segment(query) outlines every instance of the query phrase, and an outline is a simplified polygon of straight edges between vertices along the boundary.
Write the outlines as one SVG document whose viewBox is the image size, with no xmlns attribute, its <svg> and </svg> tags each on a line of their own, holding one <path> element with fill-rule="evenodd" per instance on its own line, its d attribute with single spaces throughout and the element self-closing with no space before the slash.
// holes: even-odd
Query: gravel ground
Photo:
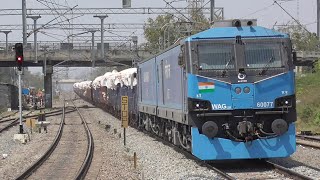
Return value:
<svg viewBox="0 0 320 180">
<path fill-rule="evenodd" d="M 187 159 L 185 156 L 177 152 L 173 149 L 135 129 L 129 127 L 127 130 L 127 145 L 124 149 L 123 143 L 123 139 L 119 138 L 119 134 L 114 135 L 114 129 L 117 129 L 118 133 L 123 131 L 121 127 L 120 121 L 100 109 L 89 109 L 85 110 L 82 110 L 83 114 L 91 119 L 91 127 L 101 121 L 99 126 L 101 130 L 96 132 L 105 137 L 103 148 L 108 148 L 110 153 L 101 155 L 107 158 L 99 173 L 98 179 L 118 179 L 118 174 L 122 174 L 124 172 L 123 165 L 130 166 L 132 170 L 133 163 L 132 161 L 133 153 L 137 152 L 138 164 L 137 170 L 136 172 L 137 176 L 133 176 L 132 179 L 211 179 L 220 179 L 215 172 L 204 167 L 200 167 L 195 161 Z M 115 170 L 114 173 L 110 173 L 108 169 L 110 165 L 109 159 L 117 161 L 112 163 L 111 166 L 115 166 L 113 170 Z M 122 156 L 128 159 L 127 162 L 122 162 L 123 160 L 117 157 Z M 112 125 L 109 131 L 105 130 L 105 125 Z M 102 137 L 98 139 L 102 141 Z M 112 148 L 110 150 L 110 144 Z"/>
<path fill-rule="evenodd" d="M 37 133 L 30 134 L 31 141 L 26 144 L 22 144 L 19 142 L 14 142 L 13 137 L 18 131 L 18 125 L 0 134 L 0 140 L 1 144 L 0 149 L 0 153 L 1 157 L 0 162 L 0 179 L 13 179 L 21 173 L 34 162 L 41 157 L 51 144 L 55 136 L 58 129 L 60 120 L 61 120 L 60 116 L 56 116 L 54 117 L 50 117 L 46 119 L 52 123 L 48 127 L 48 133 L 41 132 L 41 134 Z M 7 154 L 7 158 L 3 158 L 3 154 Z"/>
<path fill-rule="evenodd" d="M 85 179 L 140 179 L 140 171 L 133 168 L 132 158 L 127 153 L 125 148 L 119 143 L 119 138 L 112 134 L 106 132 L 104 125 L 98 123 L 95 118 L 94 119 L 97 110 L 96 108 L 84 109 L 81 108 L 80 111 L 86 120 L 92 133 L 94 140 L 94 154 L 93 161 L 91 165 L 88 173 Z"/>
<path fill-rule="evenodd" d="M 265 162 L 261 160 L 232 160 L 228 161 L 224 161 L 213 163 L 212 164 L 212 165 L 225 172 L 232 176 L 242 180 L 247 179 L 279 179 L 284 180 L 291 179 L 286 176 L 274 170 L 269 166 L 268 165 L 267 167 Z"/>
<path fill-rule="evenodd" d="M 283 175 L 279 173 L 269 169 L 263 169 L 258 172 L 258 170 L 256 169 L 251 168 L 249 169 L 245 169 L 241 168 L 243 169 L 239 170 L 241 172 L 237 172 L 227 173 L 230 175 L 234 177 L 237 177 L 237 179 L 245 180 L 254 179 L 273 179 L 290 180 L 290 178 L 287 178 Z"/>
<path fill-rule="evenodd" d="M 313 179 L 320 179 L 320 150 L 315 149 L 307 147 L 304 147 L 300 145 L 297 145 L 297 150 L 292 156 L 288 158 L 276 159 L 270 160 L 272 161 L 297 172 L 308 176 Z"/>
</svg>

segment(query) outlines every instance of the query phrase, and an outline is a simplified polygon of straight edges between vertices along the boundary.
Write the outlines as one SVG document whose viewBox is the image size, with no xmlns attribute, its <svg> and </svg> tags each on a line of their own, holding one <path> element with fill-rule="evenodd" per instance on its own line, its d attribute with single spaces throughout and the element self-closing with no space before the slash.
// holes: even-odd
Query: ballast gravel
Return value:
<svg viewBox="0 0 320 180">
<path fill-rule="evenodd" d="M 320 179 L 320 150 L 312 148 L 301 146 L 303 145 L 297 145 L 297 150 L 291 157 L 285 158 L 272 159 L 271 161 L 288 168 L 298 173 L 303 174 L 313 179 Z"/>
<path fill-rule="evenodd" d="M 137 155 L 137 171 L 139 179 L 168 179 L 172 180 L 187 179 L 193 180 L 221 179 L 213 170 L 209 170 L 208 168 L 199 166 L 195 161 L 189 159 L 182 154 L 175 151 L 174 149 L 159 142 L 145 134 L 131 127 L 127 128 L 126 133 L 126 146 L 123 145 L 123 130 L 121 127 L 121 122 L 116 118 L 100 109 L 94 109 L 94 111 L 90 111 L 91 124 L 97 123 L 100 124 L 100 128 L 103 129 L 102 136 L 107 137 L 111 134 L 116 140 L 115 142 L 111 141 L 111 145 L 107 140 L 104 146 L 113 146 L 111 152 L 116 154 L 122 154 L 122 156 L 127 157 L 132 168 L 133 164 L 133 155 L 135 151 Z M 108 162 L 107 161 L 101 170 L 99 179 L 103 179 L 105 178 L 104 174 L 111 174 L 116 173 L 118 174 L 123 173 L 127 171 L 120 167 L 122 170 L 118 172 L 113 172 L 115 171 L 108 172 L 108 168 L 106 168 Z M 93 106 L 85 102 L 81 102 L 85 105 Z M 113 179 L 117 179 L 116 175 L 112 175 Z M 110 128 L 105 129 L 107 124 Z M 120 162 L 120 164 L 125 164 L 125 162 Z M 115 148 L 118 152 L 114 152 Z M 114 134 L 115 130 L 118 133 Z M 119 136 L 121 133 L 121 139 Z"/>
<path fill-rule="evenodd" d="M 17 134 L 19 127 L 17 126 L 13 127 L 6 131 L 0 134 L 0 143 L 1 141 L 0 150 L 0 179 L 14 179 L 23 172 L 33 163 L 37 161 L 45 152 L 51 144 L 57 132 L 61 118 L 60 119 L 61 116 L 49 117 L 47 119 L 51 123 L 48 127 L 48 133 L 43 132 L 39 133 L 33 132 L 32 135 L 29 130 L 29 136 L 31 141 L 23 145 L 21 142 L 16 142 L 13 140 L 14 134 Z"/>
</svg>

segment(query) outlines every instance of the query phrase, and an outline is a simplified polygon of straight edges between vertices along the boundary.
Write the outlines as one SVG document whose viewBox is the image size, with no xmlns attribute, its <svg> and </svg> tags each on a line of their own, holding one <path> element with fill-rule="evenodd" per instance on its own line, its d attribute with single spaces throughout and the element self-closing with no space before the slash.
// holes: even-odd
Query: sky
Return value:
<svg viewBox="0 0 320 180">
<path fill-rule="evenodd" d="M 282 25 L 294 20 L 282 10 L 279 6 L 275 4 L 273 0 L 215 0 L 216 4 L 216 7 L 224 7 L 224 19 L 236 19 L 251 18 L 258 19 L 258 25 L 271 28 L 275 25 Z M 302 24 L 307 25 L 307 29 L 312 32 L 316 32 L 316 8 L 317 0 L 286 0 L 286 2 L 282 1 L 278 1 L 281 5 L 286 10 L 295 18 L 299 20 Z M 38 1 L 43 3 L 48 2 L 52 2 L 66 6 L 72 7 L 78 5 L 77 8 L 120 8 L 122 5 L 122 0 L 27 0 L 27 8 L 47 8 Z M 154 15 L 111 15 L 106 19 L 106 23 L 144 23 L 150 17 L 157 17 Z M 165 1 L 169 2 L 173 0 L 132 0 L 132 7 L 165 7 L 166 5 Z M 45 33 L 59 34 L 59 36 L 51 35 L 55 38 L 39 33 L 38 37 L 39 41 L 52 40 L 64 40 L 68 34 L 77 33 L 75 32 L 52 31 L 49 30 Z M 21 8 L 21 0 L 0 0 L 2 1 L 0 9 L 16 9 Z M 0 16 L 0 24 L 22 24 L 22 20 L 21 16 Z M 139 42 L 143 42 L 143 30 L 137 30 L 133 32 L 128 30 L 116 30 L 112 32 L 119 35 L 135 35 L 139 36 Z M 73 20 L 73 23 L 92 23 L 99 24 L 100 20 L 91 16 L 93 15 L 89 15 Z M 22 41 L 22 31 L 13 31 L 9 36 L 9 41 Z M 186 0 L 176 0 L 171 4 L 175 7 L 186 7 L 187 3 Z M 44 16 L 37 22 L 40 24 L 44 24 L 53 19 L 53 16 Z M 0 33 L 0 46 L 4 46 L 5 37 L 4 33 Z M 28 42 L 33 42 L 33 36 L 29 36 Z M 32 20 L 28 18 L 28 24 L 32 24 Z M 203 0 L 205 5 L 210 0 Z M 52 3 L 48 5 L 52 7 Z M 106 33 L 106 35 L 114 35 L 110 34 Z"/>
<path fill-rule="evenodd" d="M 272 28 L 275 24 L 279 25 L 286 24 L 290 21 L 294 21 L 284 11 L 271 0 L 216 0 L 216 7 L 224 7 L 224 14 L 226 19 L 245 18 L 258 18 L 258 24 L 265 27 Z M 306 27 L 311 31 L 316 32 L 316 0 L 292 0 L 288 2 L 279 2 L 293 16 L 301 21 L 301 24 L 310 24 Z M 54 2 L 58 4 L 65 5 L 72 7 L 76 5 L 80 8 L 92 8 L 96 7 L 115 8 L 120 8 L 121 6 L 122 0 L 45 0 Z M 144 23 L 148 17 L 154 17 L 156 16 L 144 15 L 111 15 L 106 19 L 106 23 L 114 23 L 118 22 L 129 23 Z M 132 7 L 166 7 L 164 0 L 132 0 Z M 22 20 L 21 16 L 0 16 L 0 24 L 21 24 Z M 6 3 L 1 3 L 1 9 L 21 8 L 21 0 L 15 0 L 13 1 L 6 1 Z M 93 17 L 90 15 L 73 20 L 73 23 L 99 23 L 99 19 Z M 38 2 L 39 0 L 27 0 L 27 8 L 44 8 L 45 6 Z M 19 30 L 18 32 L 14 32 L 9 36 L 9 40 L 18 40 L 22 38 L 22 34 Z M 179 0 L 180 2 L 171 3 L 175 7 L 186 7 L 187 3 L 186 0 Z M 43 24 L 51 20 L 54 16 L 43 16 L 37 23 Z M 39 39 L 42 40 L 53 39 L 45 35 L 39 33 Z M 143 31 L 139 30 L 134 33 L 139 36 L 143 35 Z M 130 35 L 132 32 L 119 32 L 119 34 L 125 35 Z M 0 35 L 0 42 L 5 41 L 5 35 Z M 32 20 L 28 18 L 28 23 L 31 24 Z M 33 40 L 32 36 L 29 37 L 31 43 Z M 61 40 L 66 38 L 55 37 Z M 210 0 L 204 0 L 205 4 Z M 48 31 L 48 33 L 53 33 L 52 31 Z M 64 35 L 65 35 L 65 32 L 60 32 Z"/>
</svg>

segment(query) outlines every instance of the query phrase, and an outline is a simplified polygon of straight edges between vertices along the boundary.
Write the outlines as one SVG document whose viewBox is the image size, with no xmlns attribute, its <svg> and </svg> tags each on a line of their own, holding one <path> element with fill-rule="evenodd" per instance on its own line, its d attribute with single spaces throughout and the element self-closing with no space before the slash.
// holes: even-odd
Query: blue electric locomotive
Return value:
<svg viewBox="0 0 320 180">
<path fill-rule="evenodd" d="M 139 126 L 164 138 L 176 145 L 184 148 L 200 159 L 209 160 L 247 159 L 285 157 L 289 156 L 296 151 L 295 136 L 296 106 L 295 91 L 294 56 L 290 39 L 288 35 L 262 27 L 256 26 L 256 20 L 235 20 L 231 21 L 217 22 L 213 28 L 187 38 L 180 43 L 173 46 L 138 65 L 138 90 L 137 94 L 139 121 Z"/>
</svg>

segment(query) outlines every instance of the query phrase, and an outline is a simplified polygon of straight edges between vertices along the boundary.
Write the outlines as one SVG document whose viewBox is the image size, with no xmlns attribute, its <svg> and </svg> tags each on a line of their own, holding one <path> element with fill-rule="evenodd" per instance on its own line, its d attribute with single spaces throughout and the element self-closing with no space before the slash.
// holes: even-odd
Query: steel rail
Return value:
<svg viewBox="0 0 320 180">
<path fill-rule="evenodd" d="M 1 115 L 0 120 L 7 118 L 11 116 L 13 116 L 17 114 L 19 112 L 17 111 L 14 112 L 8 115 L 2 116 Z"/>
<path fill-rule="evenodd" d="M 265 161 L 266 163 L 276 170 L 278 170 L 281 174 L 285 174 L 293 177 L 298 179 L 305 180 L 311 180 L 313 179 L 309 177 L 302 174 L 300 174 L 287 168 L 282 166 L 269 161 Z"/>
<path fill-rule="evenodd" d="M 296 143 L 300 145 L 309 147 L 317 149 L 320 149 L 320 145 L 313 144 L 306 142 L 300 141 L 296 141 Z"/>
<path fill-rule="evenodd" d="M 296 141 L 297 144 L 304 146 L 313 148 L 318 149 L 320 149 L 320 139 L 318 138 L 313 137 L 309 136 L 300 135 L 296 135 L 296 136 L 299 140 Z M 317 143 L 318 144 L 310 143 L 313 142 Z"/>
<path fill-rule="evenodd" d="M 156 139 L 158 141 L 162 142 L 163 144 L 168 146 L 172 148 L 179 153 L 183 154 L 184 155 L 189 159 L 194 160 L 194 161 L 202 166 L 206 166 L 205 167 L 214 171 L 220 176 L 228 180 L 235 180 L 236 178 L 226 173 L 211 165 L 207 162 L 199 159 L 194 156 L 190 153 L 174 145 L 158 136 L 147 131 L 139 129 L 135 127 L 132 127 L 148 135 L 152 138 Z"/>
<path fill-rule="evenodd" d="M 186 156 L 186 157 L 195 161 L 199 164 L 204 166 L 216 172 L 220 176 L 229 180 L 234 180 L 238 178 L 234 177 L 233 177 L 217 168 L 213 166 L 209 163 L 205 161 L 203 161 L 197 158 L 188 152 L 174 145 L 158 136 L 149 132 L 138 128 L 139 127 L 132 126 L 132 127 L 157 140 L 158 141 L 162 142 L 163 144 L 173 148 L 176 151 Z M 311 180 L 313 179 L 309 177 L 298 173 L 287 168 L 271 162 L 269 161 L 265 161 L 268 166 L 273 168 L 274 169 L 279 171 L 279 173 L 291 176 L 298 179 L 305 180 Z M 119 120 L 115 115 L 114 117 Z"/>
<path fill-rule="evenodd" d="M 65 104 L 64 107 L 62 109 L 62 115 L 60 124 L 58 132 L 54 140 L 54 141 L 46 152 L 38 161 L 33 164 L 24 172 L 15 179 L 20 180 L 28 178 L 34 172 L 50 157 L 52 153 L 56 148 L 61 138 L 63 131 L 65 119 Z"/>
<path fill-rule="evenodd" d="M 1 133 L 6 130 L 16 125 L 17 124 L 19 124 L 19 117 L 17 118 L 15 118 L 11 120 L 4 120 L 0 122 L 1 123 L 8 122 L 9 121 L 13 121 L 11 123 L 4 127 L 5 128 L 0 129 L 0 133 Z M 33 112 L 34 111 L 32 111 L 28 112 L 25 116 L 24 114 L 23 118 L 27 118 L 25 117 L 27 116 Z"/>
<path fill-rule="evenodd" d="M 84 179 L 91 165 L 93 157 L 94 151 L 94 142 L 93 137 L 86 121 L 82 115 L 80 111 L 76 105 L 75 105 L 74 101 L 71 101 L 73 105 L 77 111 L 85 127 L 87 136 L 88 143 L 86 156 L 85 160 L 82 165 L 76 176 L 76 178 L 77 180 L 81 180 Z"/>
<path fill-rule="evenodd" d="M 295 136 L 302 139 L 317 141 L 320 142 L 320 138 L 313 137 L 311 136 L 297 135 Z"/>
<path fill-rule="evenodd" d="M 62 110 L 57 110 L 55 111 L 51 111 L 44 114 L 49 115 L 57 113 L 61 111 Z M 33 118 L 39 116 L 37 115 L 26 115 L 22 117 L 26 118 Z M 0 123 L 14 120 L 17 118 L 10 118 L 12 119 L 8 119 L 0 121 Z"/>
<path fill-rule="evenodd" d="M 17 121 L 20 119 L 12 119 L 13 122 L 12 122 L 8 125 L 5 127 L 1 129 L 0 128 L 0 133 L 1 133 L 6 130 L 20 123 Z M 50 117 L 55 116 L 62 114 L 63 113 L 58 113 L 59 111 L 54 112 L 56 113 L 50 112 L 52 113 L 46 113 L 46 117 Z M 23 116 L 23 118 L 29 118 L 36 117 L 39 115 L 34 115 L 30 116 Z M 64 112 L 67 114 L 75 111 L 73 110 L 69 110 L 71 111 Z M 24 123 L 27 120 L 23 120 Z M 4 121 L 0 122 L 0 123 L 4 123 L 2 122 Z"/>
<path fill-rule="evenodd" d="M 180 148 L 163 139 L 156 135 L 144 130 L 138 128 L 138 127 L 129 125 L 131 126 L 131 127 L 136 129 L 141 132 L 142 132 L 147 135 L 163 143 L 163 144 L 168 146 L 172 148 L 176 151 L 184 155 L 188 158 L 193 160 L 197 163 L 208 168 L 214 171 L 220 176 L 228 180 L 235 180 L 236 178 L 231 176 L 215 167 L 204 161 L 197 158 L 188 152 L 183 150 Z M 121 120 L 115 116 L 113 115 L 114 117 L 119 120 Z"/>
</svg>

